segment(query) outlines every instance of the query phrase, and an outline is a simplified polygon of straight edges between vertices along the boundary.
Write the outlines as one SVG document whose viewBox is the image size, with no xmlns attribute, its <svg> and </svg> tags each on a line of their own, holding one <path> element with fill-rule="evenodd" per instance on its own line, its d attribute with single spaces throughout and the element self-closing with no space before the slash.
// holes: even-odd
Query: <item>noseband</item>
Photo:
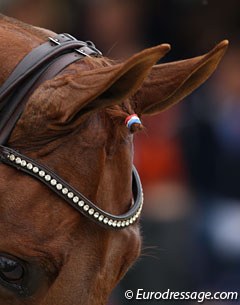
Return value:
<svg viewBox="0 0 240 305">
<path fill-rule="evenodd" d="M 102 56 L 102 53 L 96 48 L 92 42 L 85 42 L 77 40 L 69 34 L 60 34 L 53 38 L 49 37 L 49 41 L 32 50 L 19 64 L 0 88 L 0 161 L 31 176 L 49 187 L 54 192 L 78 211 L 98 224 L 106 228 L 115 229 L 123 229 L 136 223 L 141 213 L 143 202 L 143 195 L 141 183 L 139 176 L 135 167 L 133 165 L 132 176 L 132 181 L 133 203 L 129 211 L 121 215 L 113 215 L 101 209 L 65 181 L 49 168 L 43 165 L 13 149 L 6 146 L 9 137 L 23 111 L 28 99 L 35 89 L 43 82 L 54 77 L 66 67 L 72 63 L 87 56 Z"/>
</svg>

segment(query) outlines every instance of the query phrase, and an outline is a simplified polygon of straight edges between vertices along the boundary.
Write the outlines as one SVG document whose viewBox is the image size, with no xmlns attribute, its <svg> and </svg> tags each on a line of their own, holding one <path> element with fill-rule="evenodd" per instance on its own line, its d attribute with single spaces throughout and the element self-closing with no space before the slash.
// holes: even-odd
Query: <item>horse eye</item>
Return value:
<svg viewBox="0 0 240 305">
<path fill-rule="evenodd" d="M 22 264 L 18 261 L 8 257 L 4 256 L 0 256 L 0 276 L 3 280 L 8 282 L 11 283 L 17 283 L 21 282 L 24 276 L 24 268 Z"/>
</svg>

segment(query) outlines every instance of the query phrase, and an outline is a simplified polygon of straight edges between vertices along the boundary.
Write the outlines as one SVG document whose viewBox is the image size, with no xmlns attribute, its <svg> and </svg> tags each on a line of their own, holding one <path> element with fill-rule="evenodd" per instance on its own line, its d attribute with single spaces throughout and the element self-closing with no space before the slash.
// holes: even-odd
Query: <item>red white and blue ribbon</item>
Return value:
<svg viewBox="0 0 240 305">
<path fill-rule="evenodd" d="M 128 129 L 130 129 L 133 124 L 142 124 L 140 118 L 136 115 L 138 114 L 133 114 L 129 116 L 128 116 L 125 121 L 125 123 Z"/>
</svg>

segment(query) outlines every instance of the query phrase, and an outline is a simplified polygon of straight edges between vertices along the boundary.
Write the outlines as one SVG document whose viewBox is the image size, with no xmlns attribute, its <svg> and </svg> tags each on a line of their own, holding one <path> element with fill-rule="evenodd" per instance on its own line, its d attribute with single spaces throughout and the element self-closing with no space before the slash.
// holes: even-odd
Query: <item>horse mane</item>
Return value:
<svg viewBox="0 0 240 305">
<path fill-rule="evenodd" d="M 11 17 L 6 16 L 0 13 L 0 22 L 1 20 L 3 21 L 10 24 L 20 28 L 21 29 L 28 31 L 31 34 L 40 38 L 44 40 L 48 39 L 48 35 L 43 31 L 39 28 L 33 26 L 23 22 Z"/>
</svg>

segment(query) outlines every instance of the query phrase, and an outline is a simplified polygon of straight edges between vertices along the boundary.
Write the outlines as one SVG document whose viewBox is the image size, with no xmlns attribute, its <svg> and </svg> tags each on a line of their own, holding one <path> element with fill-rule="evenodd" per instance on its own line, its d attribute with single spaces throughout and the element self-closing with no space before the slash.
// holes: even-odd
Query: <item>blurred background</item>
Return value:
<svg viewBox="0 0 240 305">
<path fill-rule="evenodd" d="M 146 131 L 135 136 L 135 163 L 141 176 L 145 192 L 145 208 L 142 220 L 143 246 L 142 256 L 132 268 L 113 293 L 109 304 L 116 305 L 135 304 L 124 299 L 124 290 L 142 288 L 147 291 L 164 291 L 168 289 L 175 291 L 239 291 L 240 283 L 240 93 L 240 0 L 219 1 L 215 0 L 55 0 L 0 0 L 0 12 L 38 26 L 49 28 L 56 32 L 68 32 L 82 40 L 92 40 L 103 53 L 112 58 L 125 58 L 144 48 L 166 42 L 172 44 L 172 50 L 165 60 L 170 61 L 196 56 L 206 52 L 218 42 L 226 38 L 231 42 L 230 48 L 221 66 L 210 80 L 182 103 L 157 116 L 143 119 Z M 156 303 L 140 301 L 142 305 Z M 230 301 L 220 304 L 231 304 Z"/>
</svg>

